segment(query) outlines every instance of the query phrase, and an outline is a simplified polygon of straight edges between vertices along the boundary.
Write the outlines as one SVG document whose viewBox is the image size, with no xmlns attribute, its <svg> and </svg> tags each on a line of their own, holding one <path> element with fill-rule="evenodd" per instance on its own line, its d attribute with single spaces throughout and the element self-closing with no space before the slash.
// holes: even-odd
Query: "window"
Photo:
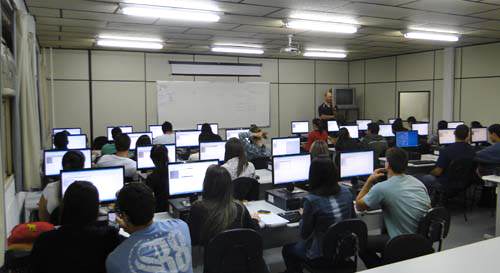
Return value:
<svg viewBox="0 0 500 273">
<path fill-rule="evenodd" d="M 6 178 L 12 175 L 14 171 L 13 166 L 13 155 L 12 126 L 12 97 L 8 96 L 2 96 L 2 115 L 1 141 L 2 161 L 4 173 L 3 175 L 5 181 L 9 181 Z"/>
</svg>

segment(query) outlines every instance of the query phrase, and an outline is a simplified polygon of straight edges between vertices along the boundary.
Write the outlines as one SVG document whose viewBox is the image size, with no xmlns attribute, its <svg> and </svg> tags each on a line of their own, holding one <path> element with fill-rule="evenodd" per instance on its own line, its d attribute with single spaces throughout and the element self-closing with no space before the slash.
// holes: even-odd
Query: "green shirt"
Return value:
<svg viewBox="0 0 500 273">
<path fill-rule="evenodd" d="M 116 153 L 117 151 L 114 143 L 110 143 L 112 144 L 106 144 L 102 147 L 101 151 L 101 155 L 111 155 Z"/>
<path fill-rule="evenodd" d="M 411 234 L 417 232 L 418 224 L 420 220 L 430 208 L 430 199 L 427 190 L 421 181 L 409 175 L 399 175 L 392 177 L 385 181 L 378 183 L 372 187 L 368 193 L 363 199 L 366 205 L 371 209 L 375 209 L 382 208 L 384 220 L 388 233 L 391 238 L 403 234 Z"/>
</svg>

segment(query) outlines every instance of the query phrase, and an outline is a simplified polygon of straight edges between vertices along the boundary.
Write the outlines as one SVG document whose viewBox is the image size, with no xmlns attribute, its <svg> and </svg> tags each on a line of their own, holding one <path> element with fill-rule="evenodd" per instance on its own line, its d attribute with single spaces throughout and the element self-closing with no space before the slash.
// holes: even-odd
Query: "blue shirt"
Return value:
<svg viewBox="0 0 500 273">
<path fill-rule="evenodd" d="M 270 157 L 271 153 L 266 149 L 265 145 L 259 146 L 255 144 L 250 142 L 251 133 L 247 132 L 245 133 L 241 133 L 239 134 L 239 138 L 241 141 L 244 147 L 245 152 L 248 159 L 250 161 L 257 158 L 266 157 Z"/>
<path fill-rule="evenodd" d="M 400 175 L 392 177 L 385 181 L 375 184 L 363 199 L 365 204 L 371 209 L 377 209 L 382 208 L 384 220 L 388 233 L 391 238 L 403 234 L 411 234 L 416 233 L 420 219 L 423 217 L 430 208 L 430 199 L 426 188 L 423 183 L 412 176 L 408 175 Z"/>
<path fill-rule="evenodd" d="M 446 184 L 448 180 L 448 175 L 447 170 L 451 163 L 455 160 L 459 159 L 468 158 L 473 159 L 475 153 L 472 147 L 468 143 L 462 142 L 457 142 L 450 145 L 441 150 L 435 167 L 439 167 L 443 169 L 443 174 L 437 178 L 442 184 Z"/>
<path fill-rule="evenodd" d="M 478 152 L 475 159 L 481 163 L 492 164 L 500 164 L 500 142 L 499 142 Z"/>
<path fill-rule="evenodd" d="M 191 241 L 188 227 L 186 223 L 180 220 L 175 219 L 155 222 L 147 228 L 134 233 L 114 250 L 108 257 L 106 261 L 106 268 L 108 273 L 154 273 L 158 272 L 167 273 L 193 273 L 191 251 Z"/>
</svg>

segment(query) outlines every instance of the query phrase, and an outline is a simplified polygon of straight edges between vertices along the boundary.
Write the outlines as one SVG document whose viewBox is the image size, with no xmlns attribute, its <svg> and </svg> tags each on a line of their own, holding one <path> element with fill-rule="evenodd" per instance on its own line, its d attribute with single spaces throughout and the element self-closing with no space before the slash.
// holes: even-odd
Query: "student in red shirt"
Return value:
<svg viewBox="0 0 500 273">
<path fill-rule="evenodd" d="M 304 146 L 304 149 L 309 152 L 312 145 L 314 141 L 318 140 L 322 140 L 326 142 L 327 142 L 328 138 L 328 134 L 327 130 L 323 127 L 323 124 L 321 120 L 317 118 L 316 118 L 312 120 L 313 126 L 313 131 L 312 131 L 308 134 L 308 138 L 307 142 Z"/>
</svg>

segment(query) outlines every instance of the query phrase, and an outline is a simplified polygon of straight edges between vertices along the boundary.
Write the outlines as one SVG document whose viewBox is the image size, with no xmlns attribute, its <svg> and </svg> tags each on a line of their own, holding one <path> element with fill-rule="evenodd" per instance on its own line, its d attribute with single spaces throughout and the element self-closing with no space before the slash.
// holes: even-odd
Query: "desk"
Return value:
<svg viewBox="0 0 500 273">
<path fill-rule="evenodd" d="M 411 159 L 408 163 L 408 167 L 415 168 L 425 168 L 434 167 L 436 163 L 422 164 L 415 164 L 411 163 Z M 423 156 L 422 154 L 421 160 L 427 160 L 437 162 L 438 157 L 436 155 L 430 154 L 424 154 Z M 386 157 L 380 157 L 379 159 L 381 163 L 385 163 L 387 161 Z"/>
<path fill-rule="evenodd" d="M 426 272 L 441 273 L 470 273 L 474 272 L 491 273 L 499 272 L 500 264 L 500 259 L 497 258 L 500 251 L 500 238 L 495 238 L 476 243 L 424 256 L 368 270 L 361 272 L 370 273 L 422 273 Z"/>
<path fill-rule="evenodd" d="M 495 236 L 500 236 L 500 207 L 499 209 L 500 203 L 500 176 L 492 175 L 487 175 L 489 176 L 484 176 L 481 178 L 485 181 L 493 183 L 496 185 L 497 202 L 496 205 L 496 219 L 495 232 Z"/>
</svg>

